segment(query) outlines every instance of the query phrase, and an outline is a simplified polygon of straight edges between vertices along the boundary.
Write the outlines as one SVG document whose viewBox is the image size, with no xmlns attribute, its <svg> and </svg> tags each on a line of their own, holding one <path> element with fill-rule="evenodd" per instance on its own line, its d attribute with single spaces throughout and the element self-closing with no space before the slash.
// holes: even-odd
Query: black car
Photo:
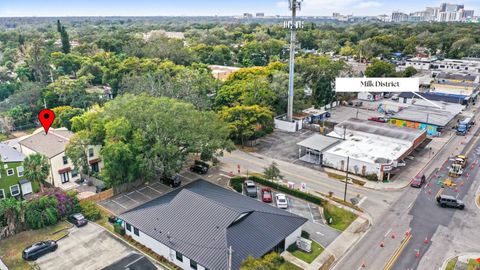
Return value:
<svg viewBox="0 0 480 270">
<path fill-rule="evenodd" d="M 22 258 L 26 260 L 35 260 L 47 253 L 52 252 L 56 250 L 58 246 L 56 242 L 52 240 L 46 240 L 48 241 L 44 241 L 36 243 L 26 248 L 22 253 Z"/>
<path fill-rule="evenodd" d="M 190 171 L 200 174 L 206 174 L 208 171 L 208 167 L 205 166 L 200 164 L 195 164 L 190 167 Z"/>
<path fill-rule="evenodd" d="M 85 226 L 88 222 L 88 220 L 80 213 L 74 213 L 76 214 L 72 214 L 68 217 L 68 221 L 75 225 L 76 227 L 80 227 Z"/>
<path fill-rule="evenodd" d="M 181 184 L 181 180 L 178 174 L 174 175 L 176 176 L 170 177 L 166 177 L 163 179 L 163 183 L 173 188 L 174 187 L 179 187 Z"/>
</svg>

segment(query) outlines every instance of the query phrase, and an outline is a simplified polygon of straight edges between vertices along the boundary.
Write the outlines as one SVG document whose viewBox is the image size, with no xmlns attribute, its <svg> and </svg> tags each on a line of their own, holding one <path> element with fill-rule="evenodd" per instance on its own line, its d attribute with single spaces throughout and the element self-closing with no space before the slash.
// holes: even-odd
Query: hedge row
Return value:
<svg viewBox="0 0 480 270">
<path fill-rule="evenodd" d="M 242 193 L 242 187 L 244 180 L 245 182 L 245 177 L 237 176 L 236 177 L 232 177 L 230 180 L 230 186 L 236 191 L 240 193 Z"/>
<path fill-rule="evenodd" d="M 316 204 L 321 206 L 326 205 L 327 201 L 317 196 L 294 189 L 291 189 L 283 185 L 277 184 L 268 180 L 262 178 L 257 176 L 249 176 L 249 179 L 262 185 L 274 188 L 285 193 L 305 200 Z"/>
</svg>

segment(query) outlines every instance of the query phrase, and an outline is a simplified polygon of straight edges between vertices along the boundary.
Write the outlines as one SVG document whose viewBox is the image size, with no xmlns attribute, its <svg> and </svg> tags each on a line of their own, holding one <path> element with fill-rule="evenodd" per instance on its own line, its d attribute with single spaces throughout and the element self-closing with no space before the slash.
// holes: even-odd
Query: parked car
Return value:
<svg viewBox="0 0 480 270">
<path fill-rule="evenodd" d="M 80 227 L 85 226 L 88 222 L 88 220 L 83 216 L 84 215 L 80 213 L 76 213 L 68 216 L 68 221 L 75 225 L 76 227 Z"/>
<path fill-rule="evenodd" d="M 179 175 L 177 174 L 171 177 L 167 177 L 163 178 L 163 183 L 173 188 L 175 187 L 179 187 L 181 184 L 181 180 Z"/>
<path fill-rule="evenodd" d="M 410 186 L 416 188 L 420 188 L 426 183 L 426 179 L 425 175 L 417 175 L 411 182 Z"/>
<path fill-rule="evenodd" d="M 288 202 L 287 198 L 285 194 L 282 194 L 278 193 L 280 194 L 276 194 L 275 198 L 276 200 L 276 204 L 278 208 L 287 209 L 288 207 Z"/>
<path fill-rule="evenodd" d="M 369 121 L 373 121 L 382 123 L 386 123 L 388 120 L 386 118 L 382 117 L 372 117 L 368 118 Z"/>
<path fill-rule="evenodd" d="M 52 240 L 48 240 L 46 241 L 42 241 L 34 244 L 24 249 L 22 253 L 22 259 L 32 261 L 37 259 L 43 255 L 47 253 L 52 252 L 56 250 L 58 246 L 56 242 Z"/>
<path fill-rule="evenodd" d="M 270 203 L 272 202 L 272 196 L 273 198 L 272 191 L 270 188 L 262 188 L 261 191 L 261 198 L 263 202 Z"/>
<path fill-rule="evenodd" d="M 394 94 L 391 98 L 391 100 L 398 101 L 399 99 L 399 95 L 398 94 Z"/>
<path fill-rule="evenodd" d="M 384 98 L 388 98 L 387 99 L 392 97 L 393 94 L 390 92 L 388 92 L 384 94 Z"/>
<path fill-rule="evenodd" d="M 246 195 L 250 197 L 256 198 L 257 196 L 257 188 L 254 182 L 250 180 L 246 180 L 245 182 L 244 180 L 244 190 Z"/>
<path fill-rule="evenodd" d="M 206 174 L 208 171 L 208 167 L 205 166 L 200 164 L 195 164 L 190 167 L 190 171 L 200 174 Z"/>
<path fill-rule="evenodd" d="M 463 210 L 465 206 L 464 202 L 452 196 L 448 195 L 441 195 L 436 198 L 438 203 L 441 207 L 447 207 L 456 208 L 462 210 Z"/>
</svg>

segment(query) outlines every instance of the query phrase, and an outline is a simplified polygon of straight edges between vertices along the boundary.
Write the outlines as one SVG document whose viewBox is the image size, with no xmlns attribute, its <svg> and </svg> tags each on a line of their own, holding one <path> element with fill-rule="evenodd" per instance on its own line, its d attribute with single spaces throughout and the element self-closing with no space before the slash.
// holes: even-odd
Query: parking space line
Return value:
<svg viewBox="0 0 480 270">
<path fill-rule="evenodd" d="M 129 269 L 129 266 L 132 265 L 140 260 L 144 258 L 143 254 L 142 256 L 135 260 L 124 266 L 126 268 L 124 269 Z"/>
<path fill-rule="evenodd" d="M 126 197 L 136 203 L 139 204 L 139 202 L 133 199 L 127 195 L 123 195 Z M 132 192 L 128 194 L 134 193 L 135 192 Z"/>
<path fill-rule="evenodd" d="M 113 199 L 110 200 L 115 203 L 116 204 L 117 204 L 121 207 L 125 209 L 129 209 L 128 208 L 117 202 Z"/>
<path fill-rule="evenodd" d="M 143 190 L 147 188 L 147 186 L 143 187 L 137 190 L 139 190 L 139 191 Z"/>
<path fill-rule="evenodd" d="M 140 194 L 149 199 L 151 199 L 151 197 L 143 193 L 138 190 L 135 191 Z"/>
<path fill-rule="evenodd" d="M 161 194 L 163 193 L 154 188 L 150 186 L 146 186 L 149 188 L 160 194 Z"/>
<path fill-rule="evenodd" d="M 218 174 L 221 176 L 229 178 L 231 177 L 228 175 L 222 174 Z"/>
</svg>

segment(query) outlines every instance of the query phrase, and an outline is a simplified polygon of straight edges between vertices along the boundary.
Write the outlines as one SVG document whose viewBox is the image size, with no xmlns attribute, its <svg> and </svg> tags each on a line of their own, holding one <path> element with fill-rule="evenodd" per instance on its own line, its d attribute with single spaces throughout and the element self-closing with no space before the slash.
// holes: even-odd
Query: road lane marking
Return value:
<svg viewBox="0 0 480 270">
<path fill-rule="evenodd" d="M 384 268 L 384 270 L 390 270 L 393 266 L 397 260 L 399 256 L 402 252 L 410 240 L 412 236 L 412 234 L 410 233 L 403 239 L 400 245 L 395 251 L 392 256 L 387 263 Z"/>
<path fill-rule="evenodd" d="M 317 232 L 315 233 L 321 236 L 324 236 L 324 234 L 319 232 Z"/>
<path fill-rule="evenodd" d="M 435 197 L 436 198 L 440 196 L 440 194 L 441 196 L 444 190 L 444 188 L 440 188 Z"/>
<path fill-rule="evenodd" d="M 413 205 L 414 202 L 412 202 L 412 204 L 411 202 L 407 208 L 408 209 L 410 209 Z"/>
<path fill-rule="evenodd" d="M 362 197 L 362 198 L 357 205 L 360 206 L 367 198 L 367 196 L 366 196 Z"/>
<path fill-rule="evenodd" d="M 386 233 L 384 236 L 385 239 L 392 230 L 392 228 L 390 228 Z"/>
</svg>

